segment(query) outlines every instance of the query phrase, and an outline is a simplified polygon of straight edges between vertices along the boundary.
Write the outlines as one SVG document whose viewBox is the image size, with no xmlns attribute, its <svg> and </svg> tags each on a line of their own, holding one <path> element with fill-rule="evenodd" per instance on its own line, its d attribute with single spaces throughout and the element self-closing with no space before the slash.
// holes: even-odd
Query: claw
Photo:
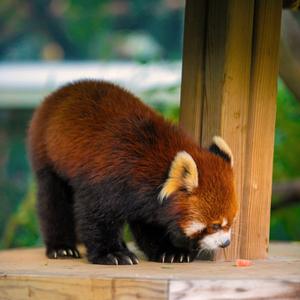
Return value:
<svg viewBox="0 0 300 300">
<path fill-rule="evenodd" d="M 126 257 L 126 259 L 132 266 L 133 264 L 132 260 L 128 257 Z"/>
<path fill-rule="evenodd" d="M 115 260 L 115 264 L 118 265 L 118 261 L 116 257 Z"/>
<path fill-rule="evenodd" d="M 180 263 L 182 263 L 184 256 L 185 255 L 181 255 L 180 258 Z"/>
<path fill-rule="evenodd" d="M 75 253 L 76 258 L 80 257 L 79 256 L 78 252 L 76 250 L 74 251 Z"/>
<path fill-rule="evenodd" d="M 187 263 L 191 262 L 190 261 L 190 257 L 191 256 L 187 255 Z"/>
<path fill-rule="evenodd" d="M 58 252 L 54 251 L 54 258 L 57 259 L 57 253 Z"/>
<path fill-rule="evenodd" d="M 69 255 L 68 254 L 66 250 L 63 250 L 63 255 L 65 256 Z"/>
<path fill-rule="evenodd" d="M 174 255 L 172 255 L 171 260 L 170 262 L 173 263 L 174 259 Z"/>
<path fill-rule="evenodd" d="M 69 255 L 72 256 L 73 256 L 73 251 L 70 249 L 68 249 Z"/>
<path fill-rule="evenodd" d="M 139 260 L 136 258 L 134 258 L 136 264 L 139 264 Z"/>
<path fill-rule="evenodd" d="M 163 252 L 162 259 L 162 263 L 166 262 L 165 261 L 165 258 L 166 254 L 164 253 Z"/>
</svg>

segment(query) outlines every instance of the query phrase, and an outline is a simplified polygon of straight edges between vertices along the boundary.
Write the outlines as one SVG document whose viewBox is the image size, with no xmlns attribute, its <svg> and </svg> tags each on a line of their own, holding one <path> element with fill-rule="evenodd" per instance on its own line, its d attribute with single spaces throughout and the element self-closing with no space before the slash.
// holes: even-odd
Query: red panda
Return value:
<svg viewBox="0 0 300 300">
<path fill-rule="evenodd" d="M 122 236 L 124 224 L 128 223 L 136 243 L 150 261 L 161 262 L 189 262 L 193 260 L 192 254 L 188 248 L 176 246 L 176 240 L 195 241 L 198 247 L 212 250 L 230 245 L 230 229 L 238 210 L 233 173 L 233 155 L 227 144 L 219 137 L 215 137 L 209 149 L 202 149 L 181 127 L 166 120 L 132 94 L 119 86 L 103 81 L 87 80 L 69 84 L 60 88 L 45 99 L 35 112 L 29 126 L 27 145 L 30 160 L 37 184 L 37 211 L 47 256 L 53 258 L 68 256 L 76 258 L 81 256 L 76 247 L 77 233 L 86 248 L 88 261 L 95 264 L 110 264 L 115 265 L 138 264 L 138 258 L 127 248 Z"/>
</svg>

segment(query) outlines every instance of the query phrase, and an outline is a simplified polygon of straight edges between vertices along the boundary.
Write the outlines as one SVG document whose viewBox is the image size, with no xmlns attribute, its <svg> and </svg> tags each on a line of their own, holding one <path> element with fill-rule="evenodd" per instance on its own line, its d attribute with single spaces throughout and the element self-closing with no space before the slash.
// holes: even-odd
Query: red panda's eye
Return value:
<svg viewBox="0 0 300 300">
<path fill-rule="evenodd" d="M 220 230 L 221 228 L 221 224 L 213 224 L 212 227 L 213 230 Z"/>
</svg>

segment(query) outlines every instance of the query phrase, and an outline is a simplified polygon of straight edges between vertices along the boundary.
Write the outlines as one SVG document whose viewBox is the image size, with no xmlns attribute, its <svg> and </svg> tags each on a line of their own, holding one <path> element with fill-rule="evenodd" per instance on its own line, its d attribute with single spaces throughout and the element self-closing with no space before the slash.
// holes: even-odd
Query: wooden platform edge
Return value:
<svg viewBox="0 0 300 300">
<path fill-rule="evenodd" d="M 266 279 L 265 280 L 257 279 L 246 280 L 242 279 L 230 280 L 218 280 L 184 281 L 176 282 L 174 281 L 170 282 L 170 289 L 169 293 L 170 295 L 169 299 L 172 300 L 179 299 L 183 300 L 185 299 L 218 300 L 229 299 L 233 300 L 238 299 L 300 299 L 300 288 L 299 281 L 297 282 L 281 280 L 274 280 Z"/>
<path fill-rule="evenodd" d="M 163 300 L 168 299 L 168 282 L 161 280 L 148 280 L 113 278 L 77 278 L 64 277 L 38 276 L 28 275 L 24 276 L 0 274 L 0 300 L 6 300 L 37 299 L 48 300 L 85 299 L 83 300 L 92 299 L 102 300 L 115 299 L 141 299 L 139 300 L 154 299 Z"/>
<path fill-rule="evenodd" d="M 243 279 L 205 280 L 155 280 L 125 279 L 119 278 L 115 279 L 103 278 L 81 278 L 59 277 L 33 276 L 0 275 L 0 300 L 40 299 L 47 300 L 54 299 L 58 300 L 75 299 L 97 299 L 102 300 L 115 299 L 133 299 L 146 300 L 150 299 L 167 300 L 177 300 L 198 299 L 207 300 L 211 299 L 222 300 L 226 294 L 226 299 L 258 299 L 279 299 L 300 299 L 300 287 L 299 280 L 295 280 L 253 279 L 247 280 Z"/>
</svg>

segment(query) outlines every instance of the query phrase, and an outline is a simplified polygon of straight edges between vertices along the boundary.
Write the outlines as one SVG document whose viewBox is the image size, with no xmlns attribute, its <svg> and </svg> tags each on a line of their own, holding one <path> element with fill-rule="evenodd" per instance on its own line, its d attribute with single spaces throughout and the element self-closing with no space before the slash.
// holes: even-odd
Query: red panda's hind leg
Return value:
<svg viewBox="0 0 300 300">
<path fill-rule="evenodd" d="M 135 254 L 129 251 L 125 243 L 122 239 L 122 234 L 123 230 L 119 230 L 111 227 L 107 224 L 101 228 L 98 232 L 101 237 L 97 241 L 91 237 L 87 238 L 82 238 L 87 250 L 87 258 L 90 262 L 94 264 L 111 265 L 132 265 L 140 263 L 135 255 Z M 102 228 L 106 226 L 106 229 Z"/>
<path fill-rule="evenodd" d="M 58 258 L 67 257 L 80 258 L 81 256 L 76 247 L 76 240 L 75 225 L 73 209 L 73 192 L 71 187 L 67 183 L 49 168 L 46 167 L 36 172 L 36 178 L 38 191 L 37 194 L 37 213 L 39 218 L 40 226 L 44 242 L 46 246 L 46 254 L 48 258 Z"/>
<path fill-rule="evenodd" d="M 130 229 L 135 239 L 136 243 L 141 250 L 145 253 L 149 261 L 159 262 L 166 263 L 178 263 L 191 262 L 193 259 L 191 252 L 187 249 L 177 247 L 172 243 L 170 235 L 167 232 L 165 228 L 140 222 L 130 222 Z"/>
<path fill-rule="evenodd" d="M 105 191 L 105 187 L 99 188 L 94 188 L 90 186 L 84 187 L 82 183 L 81 186 L 75 193 L 75 213 L 77 221 L 77 229 L 81 239 L 85 246 L 87 251 L 86 256 L 89 262 L 94 264 L 111 265 L 132 265 L 140 263 L 135 255 L 135 254 L 130 251 L 123 240 L 123 230 L 125 222 L 113 207 L 106 198 L 109 193 Z"/>
</svg>

